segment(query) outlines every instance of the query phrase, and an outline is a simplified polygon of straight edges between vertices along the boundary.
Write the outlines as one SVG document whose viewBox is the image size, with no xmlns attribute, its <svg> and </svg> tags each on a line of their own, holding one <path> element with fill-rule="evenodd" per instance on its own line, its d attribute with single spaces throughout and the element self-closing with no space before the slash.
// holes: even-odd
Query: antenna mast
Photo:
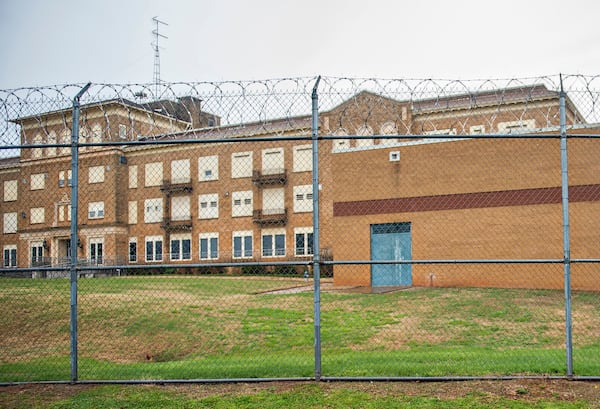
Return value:
<svg viewBox="0 0 600 409">
<path fill-rule="evenodd" d="M 160 65 L 159 40 L 162 36 L 162 38 L 167 39 L 168 37 L 159 33 L 159 24 L 168 25 L 167 23 L 159 20 L 157 16 L 152 18 L 152 19 L 156 26 L 156 27 L 152 32 L 154 40 L 151 44 L 154 50 L 154 63 L 153 82 L 155 90 L 154 91 L 154 98 L 158 99 L 159 94 L 160 90 Z"/>
</svg>

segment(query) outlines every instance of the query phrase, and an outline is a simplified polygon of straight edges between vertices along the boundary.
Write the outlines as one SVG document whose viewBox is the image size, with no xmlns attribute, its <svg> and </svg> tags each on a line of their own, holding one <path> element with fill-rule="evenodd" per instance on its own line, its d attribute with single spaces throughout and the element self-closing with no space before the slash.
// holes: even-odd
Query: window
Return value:
<svg viewBox="0 0 600 409">
<path fill-rule="evenodd" d="M 31 242 L 30 253 L 30 263 L 32 267 L 40 266 L 44 265 L 44 249 L 42 241 Z"/>
<path fill-rule="evenodd" d="M 32 174 L 30 177 L 31 181 L 30 188 L 32 190 L 41 190 L 45 188 L 45 184 L 46 174 L 44 173 L 39 173 L 37 174 Z"/>
<path fill-rule="evenodd" d="M 218 198 L 218 193 L 210 194 L 199 195 L 198 199 L 199 205 L 199 219 L 214 219 L 219 217 Z"/>
<path fill-rule="evenodd" d="M 35 158 L 41 158 L 43 153 L 42 148 L 34 148 L 36 149 L 32 149 L 32 157 Z M 43 143 L 43 139 L 41 135 L 37 134 L 33 139 L 33 144 L 36 145 L 40 145 Z"/>
<path fill-rule="evenodd" d="M 172 234 L 170 240 L 170 260 L 191 260 L 191 235 L 187 234 L 183 235 Z"/>
<path fill-rule="evenodd" d="M 43 207 L 38 207 L 36 208 L 31 208 L 30 213 L 30 224 L 39 224 L 44 223 L 45 219 L 45 208 Z"/>
<path fill-rule="evenodd" d="M 219 255 L 218 242 L 219 233 L 202 233 L 199 235 L 200 257 L 201 260 L 214 259 L 218 259 Z"/>
<path fill-rule="evenodd" d="M 163 169 L 162 162 L 151 163 L 145 164 L 145 187 L 156 186 L 160 186 L 162 182 L 163 178 Z"/>
<path fill-rule="evenodd" d="M 332 149 L 334 152 L 336 151 L 348 149 L 351 147 L 349 139 L 336 139 L 333 141 L 333 145 Z M 333 136 L 337 136 L 339 137 L 343 136 L 347 136 L 348 134 L 347 130 L 343 128 L 338 128 L 333 134 Z"/>
<path fill-rule="evenodd" d="M 71 219 L 71 205 L 69 204 L 59 204 L 58 207 L 58 218 L 60 222 L 64 222 L 65 220 L 65 213 L 69 222 Z"/>
<path fill-rule="evenodd" d="M 191 220 L 190 203 L 190 196 L 175 196 L 171 198 L 171 216 L 172 220 L 180 221 L 181 220 Z"/>
<path fill-rule="evenodd" d="M 134 237 L 129 239 L 129 262 L 133 263 L 137 262 L 137 238 Z"/>
<path fill-rule="evenodd" d="M 6 268 L 12 267 L 16 267 L 17 265 L 17 249 L 16 245 L 6 245 L 3 249 L 3 266 Z"/>
<path fill-rule="evenodd" d="M 137 224 L 138 217 L 137 206 L 137 201 L 129 201 L 128 204 L 128 223 L 131 224 Z"/>
<path fill-rule="evenodd" d="M 102 201 L 100 202 L 90 202 L 88 206 L 88 218 L 91 219 L 99 219 L 104 218 L 104 202 Z"/>
<path fill-rule="evenodd" d="M 18 181 L 16 180 L 6 180 L 8 181 L 4 181 L 4 197 L 3 199 L 5 202 L 16 201 L 18 197 Z"/>
<path fill-rule="evenodd" d="M 126 125 L 122 124 L 119 124 L 118 129 L 119 138 L 123 139 L 127 139 L 127 129 Z"/>
<path fill-rule="evenodd" d="M 151 199 L 146 199 L 144 202 L 144 223 L 153 223 L 162 222 L 163 216 L 162 202 L 162 198 L 155 198 Z"/>
<path fill-rule="evenodd" d="M 48 135 L 47 143 L 50 145 L 54 145 L 57 144 L 57 137 L 55 132 L 51 131 Z M 53 146 L 54 147 L 48 147 L 47 150 L 47 155 L 50 156 L 56 156 L 57 152 L 57 147 Z"/>
<path fill-rule="evenodd" d="M 367 125 L 364 125 L 360 127 L 356 130 L 357 136 L 369 136 L 373 135 L 373 131 L 371 127 Z M 359 147 L 364 147 L 371 146 L 374 144 L 374 140 L 371 138 L 368 138 L 364 139 L 357 139 L 356 142 L 356 146 Z"/>
<path fill-rule="evenodd" d="M 251 258 L 253 255 L 253 240 L 252 231 L 237 231 L 233 233 L 233 258 Z"/>
<path fill-rule="evenodd" d="M 207 181 L 218 180 L 219 176 L 218 166 L 219 166 L 218 156 L 206 156 L 198 158 L 198 181 Z"/>
<path fill-rule="evenodd" d="M 295 236 L 295 256 L 308 256 L 314 254 L 313 247 L 314 240 L 313 229 L 312 227 L 302 227 L 298 228 L 295 228 L 294 232 Z"/>
<path fill-rule="evenodd" d="M 72 186 L 72 173 L 71 169 L 66 171 L 59 171 L 59 175 L 58 182 L 59 187 Z"/>
<path fill-rule="evenodd" d="M 274 230 L 263 230 L 262 235 L 262 256 L 265 257 L 281 256 L 285 256 L 285 229 L 276 229 Z"/>
<path fill-rule="evenodd" d="M 253 165 L 253 152 L 240 152 L 232 154 L 231 167 L 231 178 L 237 178 L 252 177 Z"/>
<path fill-rule="evenodd" d="M 104 182 L 104 175 L 105 167 L 103 166 L 93 166 L 88 169 L 88 183 L 92 184 L 96 183 L 100 183 Z"/>
<path fill-rule="evenodd" d="M 62 144 L 66 145 L 71 143 L 71 135 L 69 130 L 65 129 L 62 131 L 61 144 Z M 60 148 L 60 154 L 69 154 L 70 152 L 70 147 L 68 146 L 64 146 Z"/>
<path fill-rule="evenodd" d="M 312 171 L 312 149 L 311 145 L 302 145 L 293 147 L 293 171 L 295 172 Z"/>
<path fill-rule="evenodd" d="M 298 186 L 294 186 L 294 212 L 312 212 L 313 208 L 312 199 L 313 201 L 312 185 L 302 185 Z"/>
<path fill-rule="evenodd" d="M 253 192 L 251 191 L 239 191 L 237 192 L 232 192 L 232 217 L 248 216 L 252 216 L 253 206 L 252 202 Z"/>
<path fill-rule="evenodd" d="M 457 133 L 456 129 L 452 128 L 449 128 L 445 129 L 441 129 L 423 132 L 423 135 L 456 135 Z"/>
<path fill-rule="evenodd" d="M 145 245 L 146 249 L 145 256 L 145 260 L 150 262 L 155 261 L 162 261 L 162 252 L 163 240 L 162 236 L 147 236 L 145 240 Z"/>
<path fill-rule="evenodd" d="M 178 183 L 186 183 L 190 182 L 190 163 L 189 159 L 185 159 L 181 160 L 173 160 L 171 163 L 171 183 L 177 184 Z"/>
<path fill-rule="evenodd" d="M 264 215 L 273 214 L 285 214 L 284 189 L 282 188 L 277 188 L 275 189 L 264 189 L 262 195 L 262 211 Z"/>
<path fill-rule="evenodd" d="M 91 264 L 103 264 L 103 238 L 89 238 L 89 255 Z"/>
<path fill-rule="evenodd" d="M 5 213 L 3 216 L 3 233 L 5 234 L 16 233 L 17 231 L 17 212 L 13 212 L 9 213 Z"/>
<path fill-rule="evenodd" d="M 138 166 L 136 165 L 132 165 L 130 166 L 129 167 L 129 179 L 128 184 L 129 188 L 137 188 L 138 186 Z"/>
<path fill-rule="evenodd" d="M 526 119 L 528 120 L 523 120 L 507 122 L 498 122 L 498 131 L 501 133 L 517 133 L 524 130 L 529 129 L 535 129 L 535 119 Z"/>
<path fill-rule="evenodd" d="M 284 153 L 283 148 L 277 148 L 273 149 L 262 149 L 262 173 L 266 175 L 279 174 L 284 171 Z"/>
<path fill-rule="evenodd" d="M 91 133 L 91 142 L 94 143 L 98 143 L 102 142 L 102 128 L 100 124 L 97 123 L 92 126 Z"/>
</svg>

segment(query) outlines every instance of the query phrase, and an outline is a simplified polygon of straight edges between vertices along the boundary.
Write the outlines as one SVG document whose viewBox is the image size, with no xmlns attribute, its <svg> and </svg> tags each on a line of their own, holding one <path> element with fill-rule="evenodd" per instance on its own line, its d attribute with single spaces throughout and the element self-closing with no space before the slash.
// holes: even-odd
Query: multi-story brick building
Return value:
<svg viewBox="0 0 600 409">
<path fill-rule="evenodd" d="M 536 86 L 426 100 L 399 101 L 364 91 L 320 115 L 319 135 L 337 137 L 319 141 L 321 251 L 338 260 L 400 259 L 469 258 L 475 242 L 506 249 L 531 232 L 516 229 L 522 218 L 492 237 L 486 234 L 507 211 L 538 222 L 538 231 L 558 236 L 545 251 L 533 243 L 519 253 L 523 258 L 554 255 L 560 239 L 560 218 L 555 215 L 556 199 L 530 200 L 531 195 L 560 186 L 560 162 L 545 162 L 559 154 L 558 141 L 469 139 L 458 135 L 521 132 L 543 132 L 558 126 L 558 93 Z M 220 118 L 200 110 L 200 101 L 190 98 L 167 103 L 139 104 L 118 100 L 82 107 L 81 142 L 92 143 L 81 150 L 79 166 L 79 257 L 93 264 L 148 265 L 259 261 L 306 260 L 313 255 L 311 118 L 307 116 L 256 123 L 220 126 Z M 70 150 L 50 146 L 23 150 L 20 157 L 0 161 L 3 227 L 1 241 L 5 267 L 58 264 L 65 261 L 70 249 Z M 400 266 L 398 271 L 366 266 L 335 266 L 336 284 L 378 285 L 427 284 L 432 280 L 429 269 Z M 14 120 L 21 127 L 22 143 L 32 145 L 65 142 L 70 138 L 70 109 Z M 572 183 L 582 188 L 582 212 L 597 211 L 600 200 L 592 193 L 600 181 L 586 174 Z M 493 285 L 478 277 L 453 282 L 452 273 L 435 275 L 436 285 Z M 102 143 L 145 140 L 149 138 L 176 141 L 168 144 L 106 144 Z M 568 124 L 584 124 L 576 108 L 567 103 Z M 486 246 L 477 257 L 510 257 L 509 252 L 492 252 Z M 583 227 L 579 240 L 599 232 L 598 226 Z M 477 204 L 490 191 L 494 206 Z M 446 134 L 443 140 L 417 138 L 425 134 Z M 574 170 L 598 164 L 575 160 Z M 465 222 L 473 218 L 480 219 L 477 229 Z M 382 244 L 398 238 L 399 248 Z M 397 138 L 393 135 L 416 135 L 413 139 Z M 591 145 L 577 145 L 578 149 L 598 149 Z M 390 282 L 381 276 L 397 276 Z M 548 217 L 545 205 L 553 207 Z"/>
</svg>

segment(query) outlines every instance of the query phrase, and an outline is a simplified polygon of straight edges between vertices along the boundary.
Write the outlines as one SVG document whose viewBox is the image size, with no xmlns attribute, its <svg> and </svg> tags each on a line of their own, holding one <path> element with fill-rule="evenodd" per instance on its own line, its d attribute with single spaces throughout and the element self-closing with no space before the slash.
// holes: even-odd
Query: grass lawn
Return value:
<svg viewBox="0 0 600 409">
<path fill-rule="evenodd" d="M 138 276 L 79 280 L 79 379 L 191 379 L 280 377 L 310 377 L 314 376 L 313 297 L 311 292 L 269 293 L 274 290 L 305 285 L 304 281 L 286 278 L 181 276 Z M 420 376 L 529 374 L 565 375 L 563 292 L 549 290 L 438 288 L 417 288 L 382 294 L 323 292 L 321 302 L 322 376 Z M 64 279 L 44 280 L 2 279 L 0 283 L 0 301 L 4 312 L 0 317 L 0 381 L 69 380 L 69 281 Z M 600 375 L 600 298 L 597 293 L 575 292 L 573 296 L 574 368 L 577 375 Z"/>
</svg>

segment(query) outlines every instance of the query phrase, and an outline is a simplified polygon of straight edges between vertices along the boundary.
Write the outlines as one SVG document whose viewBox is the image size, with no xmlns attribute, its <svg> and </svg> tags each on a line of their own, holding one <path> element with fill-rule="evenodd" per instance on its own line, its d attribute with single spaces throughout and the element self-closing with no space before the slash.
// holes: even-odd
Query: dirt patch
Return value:
<svg viewBox="0 0 600 409">
<path fill-rule="evenodd" d="M 193 399 L 199 399 L 207 397 L 233 395 L 255 395 L 262 392 L 279 393 L 292 391 L 311 385 L 316 385 L 325 393 L 343 390 L 361 391 L 377 397 L 422 396 L 437 398 L 443 400 L 454 399 L 472 395 L 481 396 L 488 399 L 504 398 L 517 401 L 532 402 L 543 400 L 558 402 L 586 401 L 589 408 L 600 408 L 600 382 L 538 379 L 516 379 L 518 380 L 480 381 L 420 382 L 416 381 L 396 382 L 276 382 L 208 384 L 127 385 L 122 388 L 134 388 L 141 391 L 151 388 L 159 388 L 175 392 Z M 39 406 L 50 405 L 54 402 L 71 397 L 87 390 L 100 387 L 100 385 L 64 385 L 33 384 L 25 385 L 0 387 L 0 406 L 7 408 L 22 408 L 25 401 Z"/>
</svg>

